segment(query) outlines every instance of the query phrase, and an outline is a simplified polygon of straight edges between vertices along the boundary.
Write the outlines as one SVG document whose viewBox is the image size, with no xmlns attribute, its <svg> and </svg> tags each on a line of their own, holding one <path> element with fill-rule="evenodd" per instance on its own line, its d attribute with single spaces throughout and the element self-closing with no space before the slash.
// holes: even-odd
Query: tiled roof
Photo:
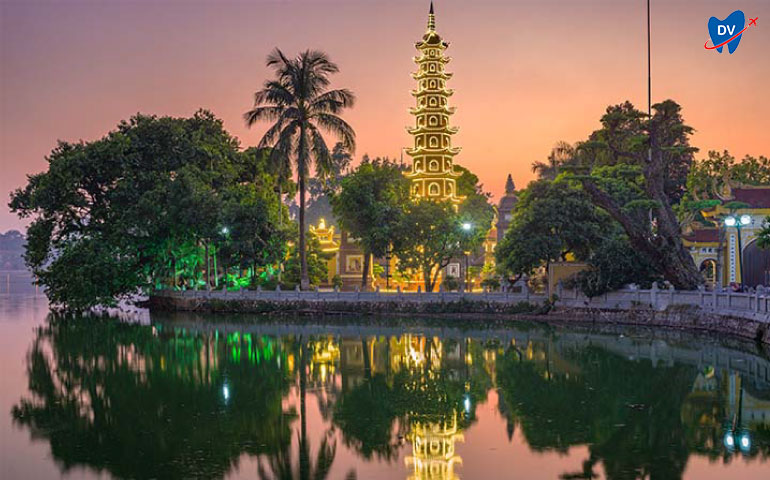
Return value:
<svg viewBox="0 0 770 480">
<path fill-rule="evenodd" d="M 715 228 L 705 228 L 693 230 L 690 234 L 682 236 L 686 240 L 692 242 L 704 243 L 717 242 L 719 241 L 719 231 Z"/>
<path fill-rule="evenodd" d="M 753 208 L 770 208 L 770 187 L 741 188 L 732 188 L 733 201 L 743 202 L 748 204 Z"/>
</svg>

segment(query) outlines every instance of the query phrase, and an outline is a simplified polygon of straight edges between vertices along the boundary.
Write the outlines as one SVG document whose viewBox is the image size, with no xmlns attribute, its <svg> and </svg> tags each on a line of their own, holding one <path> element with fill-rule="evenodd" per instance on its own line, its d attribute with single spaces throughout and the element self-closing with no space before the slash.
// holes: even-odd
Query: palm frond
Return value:
<svg viewBox="0 0 770 480">
<path fill-rule="evenodd" d="M 273 80 L 265 82 L 263 89 L 254 94 L 254 105 L 259 106 L 266 103 L 278 106 L 285 105 L 292 105 L 296 103 L 296 99 L 294 93 L 290 90 L 288 86 L 279 81 Z"/>
<path fill-rule="evenodd" d="M 278 69 L 284 68 L 289 65 L 290 65 L 291 61 L 286 57 L 280 49 L 276 47 L 268 56 L 266 62 L 266 66 L 271 67 Z"/>
<path fill-rule="evenodd" d="M 280 117 L 277 122 L 272 125 L 264 134 L 259 144 L 259 148 L 271 148 L 280 138 L 286 128 L 297 122 L 297 120 L 293 120 L 287 117 Z"/>
<path fill-rule="evenodd" d="M 333 169 L 333 160 L 327 145 L 323 137 L 317 128 L 313 125 L 309 125 L 311 143 L 313 156 L 315 160 L 316 172 L 316 176 L 322 179 L 328 178 Z"/>
<path fill-rule="evenodd" d="M 285 110 L 283 107 L 271 106 L 258 106 L 244 113 L 244 119 L 249 127 L 260 121 L 275 121 L 280 119 Z"/>
<path fill-rule="evenodd" d="M 346 149 L 351 152 L 355 152 L 355 132 L 349 124 L 338 116 L 326 113 L 316 113 L 313 117 L 318 125 L 325 130 L 339 138 Z"/>
<path fill-rule="evenodd" d="M 338 113 L 345 108 L 352 107 L 355 102 L 355 97 L 353 93 L 347 89 L 338 89 L 325 92 L 315 98 L 310 105 L 308 110 L 312 113 L 330 113 L 334 114 Z"/>
</svg>

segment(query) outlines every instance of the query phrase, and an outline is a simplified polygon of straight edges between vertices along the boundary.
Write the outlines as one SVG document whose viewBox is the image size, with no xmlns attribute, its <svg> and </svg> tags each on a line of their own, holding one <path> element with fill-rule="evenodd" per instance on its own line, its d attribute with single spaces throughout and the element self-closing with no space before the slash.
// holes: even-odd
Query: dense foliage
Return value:
<svg viewBox="0 0 770 480">
<path fill-rule="evenodd" d="M 573 146 L 562 142 L 556 146 L 546 162 L 536 162 L 533 167 L 543 185 L 567 182 L 573 190 L 553 195 L 551 201 L 528 202 L 527 193 L 515 210 L 509 238 L 501 243 L 497 256 L 504 273 L 517 275 L 528 273 L 537 266 L 560 257 L 560 253 L 571 252 L 578 259 L 590 260 L 591 274 L 583 276 L 585 292 L 593 295 L 626 283 L 630 275 L 642 275 L 634 281 L 645 284 L 655 278 L 663 278 L 678 288 L 693 289 L 703 281 L 689 253 L 682 244 L 680 220 L 677 213 L 686 197 L 688 178 L 696 149 L 689 145 L 690 127 L 684 124 L 679 105 L 668 100 L 653 106 L 654 111 L 651 118 L 628 103 L 608 107 L 601 121 L 601 128 L 592 133 L 587 140 Z M 610 257 L 620 252 L 633 252 L 636 268 L 619 277 L 616 269 L 602 271 L 602 266 L 612 267 L 598 250 L 606 248 Z M 570 231 L 571 226 L 600 234 L 590 238 L 580 231 Z M 607 217 L 612 220 L 597 224 L 591 219 Z M 577 250 L 565 242 L 581 244 Z M 533 238 L 525 237 L 530 231 Z"/>
<path fill-rule="evenodd" d="M 581 260 L 587 259 L 594 248 L 598 245 L 610 226 L 610 219 L 593 205 L 589 197 L 580 188 L 561 178 L 555 181 L 543 179 L 533 182 L 524 190 L 520 192 L 510 225 L 496 251 L 498 269 L 506 277 L 518 277 L 525 274 L 530 275 L 541 265 L 556 261 L 564 261 L 570 258 Z"/>
<path fill-rule="evenodd" d="M 220 274 L 227 280 L 226 266 L 235 278 L 245 271 L 254 277 L 258 268 L 278 263 L 284 254 L 284 246 L 293 229 L 285 210 L 279 210 L 280 200 L 275 192 L 277 177 L 271 173 L 265 158 L 252 151 L 240 152 L 237 140 L 223 129 L 222 122 L 206 111 L 200 111 L 190 118 L 179 118 L 138 115 L 118 125 L 117 129 L 97 141 L 74 143 L 61 142 L 47 158 L 48 170 L 29 177 L 28 185 L 12 194 L 10 208 L 21 216 L 33 219 L 28 231 L 26 261 L 46 290 L 52 304 L 78 309 L 100 304 L 111 304 L 121 296 L 135 293 L 141 288 L 197 288 L 219 283 Z"/>
<path fill-rule="evenodd" d="M 382 258 L 387 253 L 404 215 L 404 207 L 409 201 L 409 181 L 402 173 L 401 169 L 397 164 L 386 159 L 376 159 L 372 161 L 366 157 L 358 167 L 342 180 L 340 192 L 332 198 L 333 211 L 340 224 L 352 237 L 357 238 L 364 252 L 364 263 L 362 271 L 362 287 L 366 287 L 371 255 Z"/>
<path fill-rule="evenodd" d="M 754 157 L 746 155 L 742 161 L 737 161 L 726 149 L 724 152 L 708 151 L 707 158 L 694 162 L 687 178 L 687 198 L 692 201 L 700 201 L 718 199 L 725 197 L 727 193 L 726 188 L 730 186 L 749 185 L 770 185 L 770 159 L 764 156 Z"/>
<path fill-rule="evenodd" d="M 592 133 L 587 141 L 580 143 L 576 150 L 577 163 L 585 173 L 577 177 L 594 204 L 606 211 L 623 229 L 631 246 L 648 258 L 656 271 L 678 289 L 695 289 L 703 280 L 689 253 L 682 244 L 680 224 L 675 209 L 685 195 L 687 178 L 696 149 L 690 146 L 689 139 L 693 129 L 684 123 L 679 105 L 669 99 L 653 106 L 653 114 L 651 118 L 628 103 L 609 107 L 601 120 L 602 128 Z"/>
</svg>

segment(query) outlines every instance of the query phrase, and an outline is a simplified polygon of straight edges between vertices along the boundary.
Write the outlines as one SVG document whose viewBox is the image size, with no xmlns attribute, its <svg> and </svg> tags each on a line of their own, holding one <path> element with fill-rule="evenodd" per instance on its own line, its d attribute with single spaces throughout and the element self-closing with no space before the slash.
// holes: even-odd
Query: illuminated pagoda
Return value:
<svg viewBox="0 0 770 480">
<path fill-rule="evenodd" d="M 430 422 L 413 422 L 409 438 L 412 444 L 412 456 L 405 457 L 405 463 L 413 469 L 412 474 L 408 476 L 408 480 L 455 480 L 459 479 L 454 470 L 456 465 L 462 463 L 462 459 L 455 453 L 455 442 L 465 440 L 458 425 L 456 412 L 447 421 Z"/>
<path fill-rule="evenodd" d="M 415 127 L 408 128 L 408 132 L 414 137 L 414 148 L 406 151 L 413 159 L 411 171 L 406 175 L 411 181 L 411 193 L 413 198 L 425 197 L 437 200 L 448 200 L 458 205 L 463 199 L 457 196 L 456 179 L 460 174 L 454 170 L 453 158 L 460 152 L 460 147 L 452 147 L 451 137 L 458 129 L 449 125 L 449 120 L 455 109 L 449 106 L 448 101 L 453 92 L 445 86 L 452 73 L 445 72 L 445 66 L 451 60 L 443 54 L 449 46 L 435 30 L 435 18 L 433 4 L 431 1 L 427 30 L 416 46 L 420 53 L 414 60 L 419 70 L 411 75 L 418 83 L 418 88 L 411 93 L 416 99 L 416 107 L 409 110 L 416 118 Z"/>
</svg>

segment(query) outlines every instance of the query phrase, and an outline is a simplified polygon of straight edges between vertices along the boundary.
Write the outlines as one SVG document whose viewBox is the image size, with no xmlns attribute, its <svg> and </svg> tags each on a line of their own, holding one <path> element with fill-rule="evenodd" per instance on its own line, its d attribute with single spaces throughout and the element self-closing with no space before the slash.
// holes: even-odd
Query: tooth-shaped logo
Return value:
<svg viewBox="0 0 770 480">
<path fill-rule="evenodd" d="M 705 48 L 711 49 L 715 49 L 722 54 L 724 44 L 727 45 L 729 53 L 732 54 L 737 48 L 741 40 L 743 31 L 746 29 L 745 24 L 745 15 L 741 10 L 737 10 L 732 13 L 724 20 L 720 20 L 716 17 L 711 17 L 708 22 L 708 29 L 713 46 Z"/>
</svg>

